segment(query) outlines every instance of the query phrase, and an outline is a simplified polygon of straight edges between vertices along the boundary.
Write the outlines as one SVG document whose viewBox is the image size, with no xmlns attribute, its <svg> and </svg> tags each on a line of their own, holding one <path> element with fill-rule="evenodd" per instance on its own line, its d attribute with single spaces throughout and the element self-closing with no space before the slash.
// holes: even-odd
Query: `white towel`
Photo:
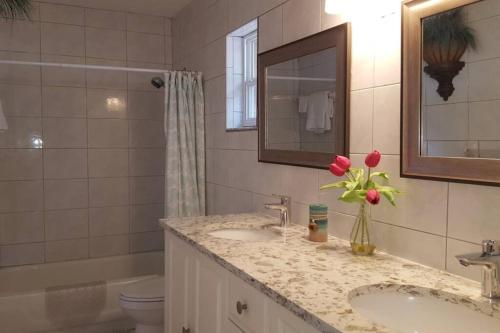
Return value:
<svg viewBox="0 0 500 333">
<path fill-rule="evenodd" d="M 0 100 L 0 132 L 4 132 L 4 131 L 8 130 L 8 124 L 4 114 L 2 105 Z"/>
<path fill-rule="evenodd" d="M 308 101 L 308 97 L 306 96 L 300 96 L 299 99 L 299 113 L 307 113 Z"/>
<path fill-rule="evenodd" d="M 331 130 L 331 119 L 333 115 L 333 102 L 329 98 L 329 91 L 322 91 L 314 93 L 308 96 L 306 130 L 319 134 L 323 133 L 327 131 Z"/>
</svg>

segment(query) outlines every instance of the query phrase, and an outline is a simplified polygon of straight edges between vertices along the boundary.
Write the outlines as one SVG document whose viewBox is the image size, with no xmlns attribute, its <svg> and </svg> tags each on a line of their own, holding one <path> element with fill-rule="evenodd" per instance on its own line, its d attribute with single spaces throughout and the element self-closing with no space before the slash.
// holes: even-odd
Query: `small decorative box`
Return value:
<svg viewBox="0 0 500 333">
<path fill-rule="evenodd" d="M 310 212 L 309 225 L 309 240 L 315 242 L 327 242 L 328 238 L 328 206 L 321 204 L 311 204 L 309 207 Z"/>
</svg>

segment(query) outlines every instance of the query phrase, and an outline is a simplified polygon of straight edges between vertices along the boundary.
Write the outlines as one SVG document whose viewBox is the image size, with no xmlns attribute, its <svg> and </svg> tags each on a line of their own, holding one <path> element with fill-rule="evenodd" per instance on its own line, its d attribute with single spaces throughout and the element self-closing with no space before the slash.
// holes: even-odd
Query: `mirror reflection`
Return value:
<svg viewBox="0 0 500 333">
<path fill-rule="evenodd" d="M 500 41 L 498 33 L 500 29 L 500 16 L 492 16 L 489 9 L 498 0 L 485 0 L 425 18 L 422 22 L 422 81 L 421 104 L 421 155 L 425 156 L 481 158 L 500 158 Z"/>
<path fill-rule="evenodd" d="M 268 111 L 266 115 L 266 148 L 273 150 L 283 150 L 317 152 L 327 153 L 335 151 L 335 143 L 336 133 L 335 124 L 336 48 L 329 48 L 322 51 L 297 58 L 270 66 L 266 68 L 267 89 L 266 94 L 266 107 Z"/>
</svg>

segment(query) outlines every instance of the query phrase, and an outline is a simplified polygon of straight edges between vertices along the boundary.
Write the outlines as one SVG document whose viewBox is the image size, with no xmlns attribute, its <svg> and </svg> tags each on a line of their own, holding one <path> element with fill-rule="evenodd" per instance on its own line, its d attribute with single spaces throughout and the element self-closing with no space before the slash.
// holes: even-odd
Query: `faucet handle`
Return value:
<svg viewBox="0 0 500 333">
<path fill-rule="evenodd" d="M 482 245 L 483 255 L 493 256 L 497 256 L 500 255 L 500 245 L 499 241 L 491 240 L 483 240 Z"/>
</svg>

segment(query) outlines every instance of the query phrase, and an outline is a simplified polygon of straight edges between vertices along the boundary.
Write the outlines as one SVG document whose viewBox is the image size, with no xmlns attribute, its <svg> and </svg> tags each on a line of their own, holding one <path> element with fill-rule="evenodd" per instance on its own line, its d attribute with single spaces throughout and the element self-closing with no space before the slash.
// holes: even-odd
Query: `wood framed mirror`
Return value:
<svg viewBox="0 0 500 333">
<path fill-rule="evenodd" d="M 319 168 L 328 168 L 334 155 L 344 155 L 348 153 L 349 104 L 350 28 L 347 23 L 258 55 L 258 117 L 259 139 L 259 162 L 265 162 Z"/>
<path fill-rule="evenodd" d="M 402 3 L 403 20 L 402 79 L 401 172 L 402 177 L 420 178 L 493 185 L 500 185 L 500 41 L 497 36 L 500 28 L 500 6 L 498 0 L 409 0 Z"/>
</svg>

